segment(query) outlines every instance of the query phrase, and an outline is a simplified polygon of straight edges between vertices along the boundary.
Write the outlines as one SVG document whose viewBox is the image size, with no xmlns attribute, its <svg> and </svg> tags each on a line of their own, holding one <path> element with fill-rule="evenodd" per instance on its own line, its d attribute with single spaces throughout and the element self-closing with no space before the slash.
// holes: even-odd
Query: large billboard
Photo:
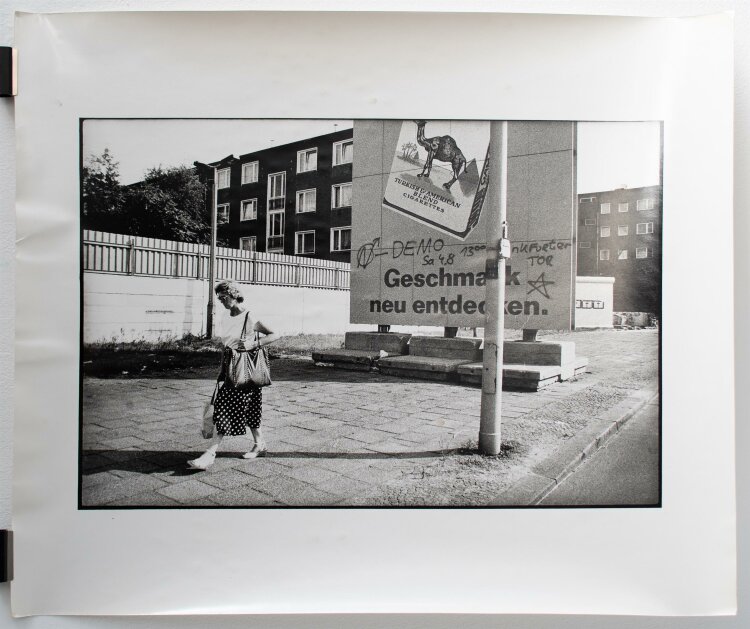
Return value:
<svg viewBox="0 0 750 629">
<path fill-rule="evenodd" d="M 489 152 L 491 122 L 481 121 L 355 121 L 354 142 L 352 237 L 351 320 L 356 323 L 482 327 L 484 323 L 485 273 L 488 215 L 500 209 L 489 206 L 485 195 L 496 157 Z M 573 326 L 575 270 L 575 122 L 509 122 L 508 127 L 507 215 L 512 254 L 506 265 L 505 326 L 511 328 L 566 330 Z"/>
</svg>

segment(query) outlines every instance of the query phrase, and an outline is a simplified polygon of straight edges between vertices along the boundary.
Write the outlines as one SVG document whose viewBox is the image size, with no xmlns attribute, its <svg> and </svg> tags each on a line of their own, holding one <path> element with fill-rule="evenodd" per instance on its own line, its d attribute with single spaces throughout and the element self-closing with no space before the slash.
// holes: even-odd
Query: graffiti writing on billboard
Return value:
<svg viewBox="0 0 750 629">
<path fill-rule="evenodd" d="M 538 266 L 545 266 L 550 267 L 554 265 L 555 256 L 555 252 L 564 251 L 568 249 L 572 246 L 572 241 L 551 239 L 552 240 L 530 241 L 519 242 L 512 245 L 512 255 L 526 254 L 525 257 L 531 267 Z"/>
<path fill-rule="evenodd" d="M 547 299 L 551 299 L 547 288 L 555 284 L 555 282 L 546 279 L 544 271 L 534 280 L 528 280 L 527 283 L 531 288 L 526 294 L 530 294 L 537 292 Z"/>
<path fill-rule="evenodd" d="M 393 259 L 406 258 L 418 258 L 417 263 L 426 266 L 434 266 L 438 263 L 449 265 L 453 264 L 457 258 L 471 258 L 486 250 L 486 244 L 456 246 L 452 245 L 447 245 L 442 238 L 425 238 L 418 240 L 394 240 L 389 244 L 382 244 L 381 238 L 377 237 L 359 247 L 356 256 L 356 267 L 365 269 L 376 259 L 382 256 L 387 256 Z M 548 266 L 552 264 L 552 255 L 546 255 L 540 264 L 547 263 Z M 531 266 L 535 265 L 536 256 L 528 258 Z"/>
</svg>

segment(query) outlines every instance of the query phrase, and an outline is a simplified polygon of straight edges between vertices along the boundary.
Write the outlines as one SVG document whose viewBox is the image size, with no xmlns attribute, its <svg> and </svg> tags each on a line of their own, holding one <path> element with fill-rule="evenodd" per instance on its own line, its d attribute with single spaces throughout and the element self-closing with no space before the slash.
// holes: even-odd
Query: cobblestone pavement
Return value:
<svg viewBox="0 0 750 629">
<path fill-rule="evenodd" d="M 555 338 L 576 341 L 577 354 L 589 356 L 589 372 L 574 381 L 556 384 L 537 393 L 503 392 L 502 427 L 507 449 L 501 457 L 481 457 L 475 452 L 480 412 L 480 388 L 317 367 L 308 360 L 282 358 L 272 362 L 274 384 L 264 390 L 263 423 L 269 450 L 267 457 L 247 461 L 240 456 L 251 447 L 250 436 L 225 439 L 214 465 L 206 472 L 187 470 L 186 461 L 199 455 L 207 444 L 199 435 L 201 410 L 214 389 L 211 373 L 168 374 L 158 378 L 84 379 L 83 394 L 81 506 L 201 507 L 482 505 L 520 481 L 533 463 L 548 456 L 586 427 L 587 420 L 623 401 L 629 392 L 643 388 L 656 389 L 657 332 L 653 330 L 580 332 Z"/>
</svg>

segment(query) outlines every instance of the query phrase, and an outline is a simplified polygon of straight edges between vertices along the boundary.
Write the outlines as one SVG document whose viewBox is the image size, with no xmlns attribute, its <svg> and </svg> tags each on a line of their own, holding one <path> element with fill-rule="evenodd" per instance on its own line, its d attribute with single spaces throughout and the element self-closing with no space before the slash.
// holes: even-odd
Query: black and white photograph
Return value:
<svg viewBox="0 0 750 629">
<path fill-rule="evenodd" d="M 479 121 L 478 120 L 82 119 L 80 123 L 81 277 L 82 289 L 79 508 L 500 507 L 659 507 L 661 503 L 660 359 L 662 214 L 662 126 L 661 122 Z"/>
<path fill-rule="evenodd" d="M 732 16 L 672 18 L 494 12 L 482 10 L 242 11 L 19 13 L 16 18 L 20 81 L 12 105 L 16 122 L 14 419 L 11 605 L 16 616 L 212 615 L 380 622 L 379 614 L 431 623 L 444 613 L 488 623 L 506 616 L 550 619 L 730 615 L 737 610 L 737 512 L 734 342 L 737 235 L 733 233 Z"/>
</svg>

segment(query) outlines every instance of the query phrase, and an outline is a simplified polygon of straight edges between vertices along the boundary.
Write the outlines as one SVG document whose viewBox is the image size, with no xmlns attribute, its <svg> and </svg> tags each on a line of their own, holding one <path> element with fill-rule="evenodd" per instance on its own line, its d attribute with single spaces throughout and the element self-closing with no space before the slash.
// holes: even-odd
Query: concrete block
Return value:
<svg viewBox="0 0 750 629">
<path fill-rule="evenodd" d="M 312 358 L 314 362 L 336 363 L 361 364 L 371 366 L 373 362 L 379 355 L 379 351 L 364 350 L 330 349 L 332 350 L 326 350 L 316 351 L 312 353 Z"/>
<path fill-rule="evenodd" d="M 584 373 L 588 364 L 588 359 L 584 357 L 578 357 L 572 361 L 561 365 L 560 381 L 565 381 L 570 379 L 577 375 Z"/>
<path fill-rule="evenodd" d="M 334 367 L 341 369 L 350 369 L 362 371 L 369 371 L 380 357 L 382 351 L 391 354 L 402 355 L 408 353 L 408 344 L 409 334 L 386 333 L 348 332 L 345 336 L 346 349 L 335 349 L 316 351 L 312 353 L 312 360 L 317 363 L 333 363 Z"/>
<path fill-rule="evenodd" d="M 586 372 L 588 366 L 588 362 L 589 362 L 587 357 L 577 357 L 574 362 L 574 375 L 580 375 Z"/>
<path fill-rule="evenodd" d="M 468 362 L 462 359 L 434 357 L 432 356 L 417 356 L 409 355 L 407 356 L 385 357 L 378 360 L 378 365 L 381 371 L 386 374 L 385 369 L 397 369 L 424 372 L 453 373 L 457 373 L 458 367 Z"/>
<path fill-rule="evenodd" d="M 468 362 L 481 361 L 482 353 L 480 347 L 482 340 L 471 338 L 453 338 L 413 336 L 409 344 L 409 355 L 460 360 Z"/>
<path fill-rule="evenodd" d="M 409 350 L 408 345 L 411 334 L 368 332 L 347 332 L 345 335 L 345 348 L 348 350 L 369 350 L 378 353 L 382 350 L 390 354 L 407 354 Z"/>
<path fill-rule="evenodd" d="M 454 378 L 454 374 L 445 372 L 431 371 L 424 371 L 413 369 L 401 368 L 385 366 L 380 366 L 379 369 L 385 375 L 408 378 L 413 378 L 440 381 L 446 382 Z"/>
<path fill-rule="evenodd" d="M 572 362 L 575 358 L 575 342 L 530 341 L 505 341 L 503 349 L 503 359 L 506 364 L 547 365 L 565 365 Z"/>
<path fill-rule="evenodd" d="M 503 388 L 536 391 L 552 384 L 560 380 L 560 368 L 556 366 L 514 365 L 504 365 L 503 372 Z"/>
<path fill-rule="evenodd" d="M 506 364 L 503 368 L 503 388 L 511 390 L 523 390 L 536 391 L 560 380 L 561 369 L 557 366 L 515 365 Z M 469 363 L 458 366 L 457 371 L 460 381 L 466 384 L 482 385 L 483 363 Z"/>
<path fill-rule="evenodd" d="M 373 363 L 369 364 L 356 363 L 340 362 L 333 362 L 333 368 L 338 369 L 350 370 L 361 371 L 369 372 L 373 367 Z M 330 362 L 328 361 L 320 361 L 323 362 Z"/>
</svg>

